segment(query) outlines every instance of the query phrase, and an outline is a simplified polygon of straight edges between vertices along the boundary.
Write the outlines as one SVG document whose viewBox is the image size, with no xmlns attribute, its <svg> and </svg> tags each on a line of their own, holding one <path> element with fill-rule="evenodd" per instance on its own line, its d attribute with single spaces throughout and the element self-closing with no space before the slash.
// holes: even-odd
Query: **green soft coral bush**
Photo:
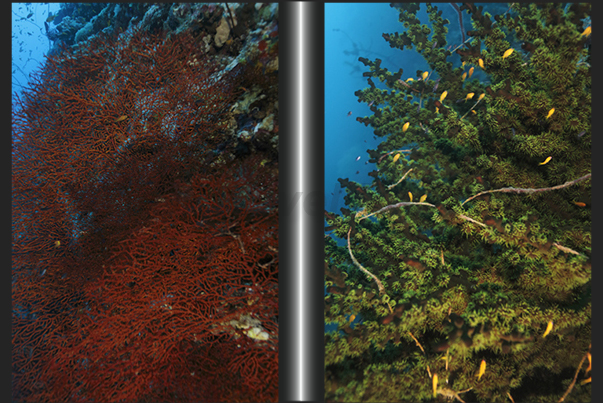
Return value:
<svg viewBox="0 0 603 403">
<path fill-rule="evenodd" d="M 467 401 L 543 401 L 557 401 L 570 392 L 572 401 L 590 401 L 590 373 L 582 367 L 575 383 L 571 381 L 590 350 L 591 302 L 591 198 L 591 97 L 589 4 L 513 4 L 505 14 L 492 16 L 479 7 L 468 3 L 459 8 L 472 16 L 472 27 L 464 44 L 452 50 L 446 45 L 447 23 L 437 5 L 425 4 L 430 21 L 429 27 L 417 19 L 419 4 L 392 4 L 398 9 L 405 32 L 382 35 L 394 49 L 416 49 L 429 64 L 429 72 L 390 72 L 378 60 L 358 59 L 367 67 L 368 87 L 356 92 L 359 101 L 368 103 L 373 115 L 356 118 L 384 140 L 368 154 L 379 169 L 369 174 L 373 180 L 368 187 L 340 178 L 347 193 L 342 213 L 326 212 L 329 234 L 345 240 L 348 246 L 338 246 L 333 238 L 326 238 L 326 324 L 338 324 L 338 329 L 326 333 L 326 401 L 428 401 L 433 399 L 435 374 L 439 379 L 435 387 L 438 400 L 466 390 L 457 397 Z M 488 365 L 480 379 L 476 375 L 483 359 Z M 455 67 L 452 61 L 460 56 L 462 66 Z M 551 320 L 554 328 L 543 337 Z"/>
</svg>

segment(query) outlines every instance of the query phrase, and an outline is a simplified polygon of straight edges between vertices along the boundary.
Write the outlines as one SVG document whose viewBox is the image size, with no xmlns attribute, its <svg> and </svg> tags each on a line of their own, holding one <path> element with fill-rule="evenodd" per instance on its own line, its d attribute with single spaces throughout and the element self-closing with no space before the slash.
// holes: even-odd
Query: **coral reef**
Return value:
<svg viewBox="0 0 603 403">
<path fill-rule="evenodd" d="M 237 37 L 239 52 L 218 56 L 209 50 L 202 34 L 190 29 L 178 32 L 134 26 L 119 34 L 100 32 L 73 46 L 62 45 L 16 102 L 13 114 L 12 254 L 12 375 L 13 401 L 27 402 L 92 401 L 278 401 L 278 101 L 277 24 L 265 22 L 252 41 L 246 30 Z"/>
<path fill-rule="evenodd" d="M 373 182 L 366 187 L 348 179 L 339 179 L 347 194 L 340 214 L 326 211 L 326 322 L 338 328 L 326 333 L 326 401 L 420 401 L 452 399 L 459 401 L 590 401 L 590 369 L 582 366 L 590 356 L 591 310 L 591 129 L 590 4 L 512 4 L 507 11 L 493 17 L 481 6 L 465 3 L 457 11 L 471 14 L 472 26 L 463 43 L 453 48 L 447 41 L 448 22 L 436 4 L 396 4 L 405 32 L 382 35 L 392 48 L 420 52 L 429 66 L 429 71 L 393 72 L 381 66 L 381 61 L 360 57 L 369 86 L 355 93 L 359 101 L 367 103 L 373 115 L 356 118 L 384 140 L 368 154 L 378 169 L 370 173 Z M 421 23 L 416 14 L 424 5 L 431 24 Z"/>
</svg>

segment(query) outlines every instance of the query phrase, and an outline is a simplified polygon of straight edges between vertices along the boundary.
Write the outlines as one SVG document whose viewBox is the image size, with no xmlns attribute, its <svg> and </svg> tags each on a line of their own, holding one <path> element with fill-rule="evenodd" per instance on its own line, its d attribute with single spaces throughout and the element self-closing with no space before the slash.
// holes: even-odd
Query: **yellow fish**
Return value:
<svg viewBox="0 0 603 403">
<path fill-rule="evenodd" d="M 471 110 L 471 111 L 473 114 L 477 114 L 475 110 Z"/>
<path fill-rule="evenodd" d="M 441 102 L 445 99 L 447 95 L 447 91 L 444 91 L 441 95 L 439 99 L 440 103 Z"/>
<path fill-rule="evenodd" d="M 411 82 L 415 80 L 413 78 L 409 78 L 405 81 L 407 82 Z"/>
<path fill-rule="evenodd" d="M 466 63 L 464 60 L 462 63 L 462 64 L 463 69 Z"/>
<path fill-rule="evenodd" d="M 485 97 L 485 93 L 483 93 L 478 97 L 478 101 L 480 101 Z"/>
<path fill-rule="evenodd" d="M 356 316 L 353 314 L 349 317 L 349 322 L 352 323 L 355 319 Z"/>
<path fill-rule="evenodd" d="M 504 53 L 502 58 L 504 59 L 508 57 L 513 53 L 514 49 L 512 48 L 511 48 L 504 52 Z"/>
<path fill-rule="evenodd" d="M 553 328 L 553 322 L 552 320 L 548 322 L 547 327 L 542 337 L 545 338 L 550 332 Z"/>
<path fill-rule="evenodd" d="M 411 192 L 408 192 L 409 198 L 410 198 L 410 202 L 414 201 L 413 200 L 413 196 Z"/>
<path fill-rule="evenodd" d="M 591 26 L 590 26 L 586 28 L 581 35 L 582 36 L 589 36 L 591 33 Z"/>
<path fill-rule="evenodd" d="M 584 207 L 587 205 L 583 202 L 581 202 L 573 201 L 574 204 L 580 207 Z"/>
<path fill-rule="evenodd" d="M 470 78 L 472 75 L 474 71 L 474 67 L 471 67 L 469 70 L 468 77 Z"/>
<path fill-rule="evenodd" d="M 474 95 L 474 93 L 468 93 L 466 97 L 465 101 L 472 99 Z"/>
<path fill-rule="evenodd" d="M 423 72 L 422 77 L 423 81 L 424 80 L 428 77 L 429 73 L 430 72 L 427 71 Z"/>
<path fill-rule="evenodd" d="M 542 163 L 539 163 L 539 165 L 543 165 L 548 163 L 548 162 L 553 158 L 551 156 L 547 157 Z"/>
<path fill-rule="evenodd" d="M 426 200 L 427 196 L 427 194 L 424 194 L 424 195 L 420 197 L 419 202 L 424 202 Z"/>
<path fill-rule="evenodd" d="M 400 153 L 396 154 L 393 158 L 393 162 L 395 163 L 400 157 Z"/>
<path fill-rule="evenodd" d="M 484 63 L 482 59 L 480 59 L 482 58 L 478 59 L 478 63 L 481 69 L 482 68 L 483 70 L 484 66 Z"/>
<path fill-rule="evenodd" d="M 434 399 L 437 395 L 437 391 L 438 379 L 438 375 L 436 374 L 434 374 L 432 379 L 432 383 L 433 393 Z"/>
<path fill-rule="evenodd" d="M 462 77 L 462 81 L 464 81 L 466 79 L 467 73 L 465 73 L 467 72 L 463 73 L 461 79 Z"/>
<path fill-rule="evenodd" d="M 406 122 L 403 126 L 403 132 L 404 132 L 408 129 L 409 125 L 409 122 Z"/>
<path fill-rule="evenodd" d="M 58 247 L 56 248 L 60 247 L 61 243 L 58 239 L 57 241 L 54 242 L 55 247 Z"/>
<path fill-rule="evenodd" d="M 481 362 L 478 374 L 478 381 L 480 380 L 482 375 L 485 373 L 486 367 L 486 361 L 483 359 Z"/>
<path fill-rule="evenodd" d="M 440 108 L 436 107 L 436 113 L 439 113 L 439 109 Z"/>
<path fill-rule="evenodd" d="M 548 113 L 546 117 L 547 120 L 555 111 L 555 108 L 552 108 Z"/>
<path fill-rule="evenodd" d="M 121 116 L 114 121 L 114 123 L 120 122 L 128 118 L 128 116 L 127 115 L 123 115 Z"/>
</svg>

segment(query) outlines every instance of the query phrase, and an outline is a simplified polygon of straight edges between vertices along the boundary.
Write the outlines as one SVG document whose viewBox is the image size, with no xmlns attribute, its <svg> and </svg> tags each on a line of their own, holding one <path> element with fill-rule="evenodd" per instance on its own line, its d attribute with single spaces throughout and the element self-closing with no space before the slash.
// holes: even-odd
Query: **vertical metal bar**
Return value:
<svg viewBox="0 0 603 403">
<path fill-rule="evenodd" d="M 280 3 L 279 22 L 279 93 L 280 97 L 279 140 L 280 175 L 279 180 L 280 225 L 279 238 L 279 263 L 280 311 L 279 315 L 280 351 L 279 401 L 320 401 L 324 399 L 324 301 L 323 294 L 324 238 L 323 233 L 324 175 L 324 7 L 321 3 Z"/>
</svg>

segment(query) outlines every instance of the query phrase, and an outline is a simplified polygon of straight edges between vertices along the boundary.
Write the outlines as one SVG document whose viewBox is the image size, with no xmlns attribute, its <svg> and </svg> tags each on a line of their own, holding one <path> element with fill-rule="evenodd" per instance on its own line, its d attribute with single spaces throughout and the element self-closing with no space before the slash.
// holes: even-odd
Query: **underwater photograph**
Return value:
<svg viewBox="0 0 603 403">
<path fill-rule="evenodd" d="M 591 402 L 591 5 L 586 3 L 373 3 L 325 4 L 325 149 L 325 402 Z"/>
<path fill-rule="evenodd" d="M 12 332 L 12 402 L 278 402 L 279 367 L 278 284 L 279 263 L 278 164 L 279 3 L 12 3 Z"/>
</svg>

